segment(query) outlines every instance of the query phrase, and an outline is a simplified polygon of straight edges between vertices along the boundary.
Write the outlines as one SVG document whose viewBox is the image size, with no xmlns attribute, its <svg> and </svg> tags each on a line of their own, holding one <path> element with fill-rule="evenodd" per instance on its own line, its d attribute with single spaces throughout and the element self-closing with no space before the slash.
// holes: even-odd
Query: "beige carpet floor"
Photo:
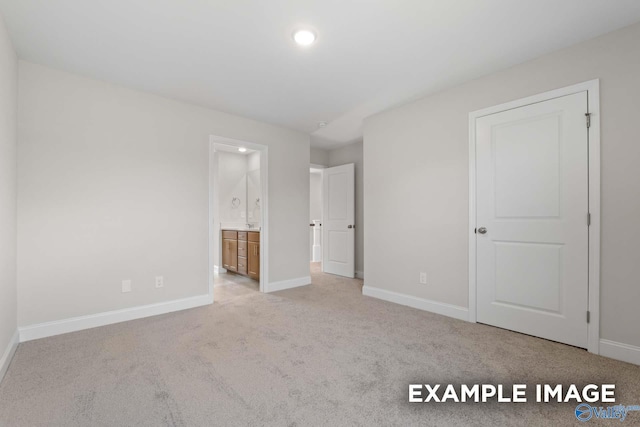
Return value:
<svg viewBox="0 0 640 427">
<path fill-rule="evenodd" d="M 215 305 L 20 344 L 0 391 L 0 426 L 283 426 L 358 425 L 489 426 L 584 425 L 574 418 L 575 404 L 408 404 L 408 384 L 416 382 L 471 383 L 616 383 L 619 403 L 640 404 L 640 367 L 589 354 L 587 351 L 483 325 L 477 325 L 361 296 L 362 281 L 320 274 L 315 266 L 312 285 L 267 295 L 257 292 L 254 282 L 219 278 L 215 288 Z M 592 420 L 587 425 L 640 425 L 640 413 L 631 413 L 625 422 Z"/>
</svg>

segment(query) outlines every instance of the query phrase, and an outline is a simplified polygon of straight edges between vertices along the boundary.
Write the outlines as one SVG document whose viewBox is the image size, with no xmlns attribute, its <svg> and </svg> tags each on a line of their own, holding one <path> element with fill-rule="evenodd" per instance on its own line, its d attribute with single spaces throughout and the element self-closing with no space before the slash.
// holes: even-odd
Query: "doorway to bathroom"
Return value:
<svg viewBox="0 0 640 427">
<path fill-rule="evenodd" d="M 220 137 L 212 136 L 210 142 L 209 171 L 209 277 L 215 301 L 221 296 L 230 297 L 258 291 L 263 292 L 268 279 L 268 262 L 267 179 L 268 147 L 250 142 Z"/>
</svg>

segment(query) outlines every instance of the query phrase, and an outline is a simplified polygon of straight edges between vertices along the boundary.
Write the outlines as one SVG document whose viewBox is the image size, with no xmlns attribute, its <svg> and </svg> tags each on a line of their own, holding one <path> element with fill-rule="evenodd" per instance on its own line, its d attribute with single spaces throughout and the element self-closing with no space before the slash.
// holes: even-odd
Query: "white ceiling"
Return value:
<svg viewBox="0 0 640 427">
<path fill-rule="evenodd" d="M 0 6 L 19 57 L 37 63 L 311 133 L 314 146 L 326 148 L 361 139 L 363 118 L 407 100 L 529 60 L 543 54 L 640 21 L 640 0 L 240 0 L 0 0 Z M 309 25 L 318 32 L 318 41 L 309 48 L 299 48 L 291 40 L 292 29 Z M 325 128 L 317 129 L 318 121 L 330 122 Z"/>
</svg>

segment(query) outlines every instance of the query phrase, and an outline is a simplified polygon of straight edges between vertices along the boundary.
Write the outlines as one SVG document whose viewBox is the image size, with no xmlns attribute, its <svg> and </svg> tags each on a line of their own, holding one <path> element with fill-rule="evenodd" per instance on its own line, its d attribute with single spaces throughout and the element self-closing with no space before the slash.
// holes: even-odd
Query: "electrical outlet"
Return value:
<svg viewBox="0 0 640 427">
<path fill-rule="evenodd" d="M 158 288 L 162 288 L 164 285 L 163 280 L 163 276 L 156 276 L 155 279 L 155 287 Z"/>
<path fill-rule="evenodd" d="M 419 279 L 419 283 L 422 284 L 427 284 L 427 273 L 425 272 L 420 272 Z"/>
<path fill-rule="evenodd" d="M 130 280 L 123 280 L 122 283 L 122 293 L 127 293 L 132 291 L 132 281 Z"/>
</svg>

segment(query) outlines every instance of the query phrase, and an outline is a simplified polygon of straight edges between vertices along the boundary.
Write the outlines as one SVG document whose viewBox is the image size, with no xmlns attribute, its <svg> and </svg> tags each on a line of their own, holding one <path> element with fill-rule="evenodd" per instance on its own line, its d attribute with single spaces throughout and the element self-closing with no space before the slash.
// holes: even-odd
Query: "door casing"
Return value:
<svg viewBox="0 0 640 427">
<path fill-rule="evenodd" d="M 477 199 L 476 190 L 476 119 L 485 116 L 520 107 L 546 101 L 552 99 L 577 93 L 587 91 L 590 126 L 588 132 L 588 163 L 589 211 L 591 218 L 590 226 L 588 230 L 589 236 L 588 309 L 590 313 L 590 321 L 587 326 L 588 330 L 588 340 L 587 351 L 599 355 L 600 328 L 600 226 L 601 222 L 600 191 L 600 123 L 599 79 L 585 82 L 472 112 L 469 115 L 469 311 L 469 322 L 477 323 L 476 304 L 477 273 L 476 266 L 476 203 Z"/>
</svg>

